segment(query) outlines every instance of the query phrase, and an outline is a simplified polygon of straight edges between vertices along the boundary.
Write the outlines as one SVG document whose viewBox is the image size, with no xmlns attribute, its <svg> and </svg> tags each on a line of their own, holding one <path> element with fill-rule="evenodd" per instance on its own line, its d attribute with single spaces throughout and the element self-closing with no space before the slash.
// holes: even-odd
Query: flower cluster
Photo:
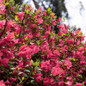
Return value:
<svg viewBox="0 0 86 86">
<path fill-rule="evenodd" d="M 47 10 L 43 11 L 40 8 L 34 11 L 32 7 L 28 5 L 23 4 L 20 11 L 19 6 L 15 6 L 13 0 L 1 0 L 0 5 L 0 86 L 48 86 L 85 86 L 86 84 L 86 44 L 82 42 L 84 41 L 84 37 L 81 31 L 77 29 L 71 30 L 71 28 L 67 25 L 60 24 L 61 19 L 60 18 L 56 19 L 56 17 L 54 13 L 53 14 L 49 7 Z M 59 28 L 59 32 L 55 33 L 54 29 L 55 27 L 53 26 L 57 26 Z"/>
</svg>

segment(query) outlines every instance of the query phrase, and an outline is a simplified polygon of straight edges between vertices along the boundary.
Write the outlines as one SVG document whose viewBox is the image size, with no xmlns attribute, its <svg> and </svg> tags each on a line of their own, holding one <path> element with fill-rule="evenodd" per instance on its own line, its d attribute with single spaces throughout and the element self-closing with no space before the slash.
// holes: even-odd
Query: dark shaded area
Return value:
<svg viewBox="0 0 86 86">
<path fill-rule="evenodd" d="M 62 12 L 66 13 L 66 17 L 68 17 L 67 9 L 66 10 L 65 3 L 64 2 L 65 2 L 65 0 L 32 0 L 34 3 L 35 6 L 38 9 L 39 7 L 42 7 L 43 8 L 43 10 L 45 10 L 48 9 L 50 7 L 52 10 L 56 14 L 57 17 L 62 17 Z M 38 4 L 41 3 L 41 5 Z M 48 5 L 48 7 L 45 6 Z M 46 2 L 44 3 L 44 2 Z M 46 3 L 46 4 L 45 4 Z"/>
<path fill-rule="evenodd" d="M 51 3 L 53 7 L 52 10 L 56 15 L 58 17 L 62 17 L 62 12 L 66 13 L 66 17 L 68 17 L 67 9 L 66 8 L 64 2 L 64 0 L 50 0 L 50 4 Z"/>
<path fill-rule="evenodd" d="M 14 0 L 15 2 L 15 4 L 22 4 L 24 0 Z"/>
</svg>

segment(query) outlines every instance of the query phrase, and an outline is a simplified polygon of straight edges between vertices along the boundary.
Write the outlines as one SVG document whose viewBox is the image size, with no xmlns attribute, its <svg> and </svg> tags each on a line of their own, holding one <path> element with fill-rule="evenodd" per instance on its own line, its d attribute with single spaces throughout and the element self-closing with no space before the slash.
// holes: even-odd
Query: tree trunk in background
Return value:
<svg viewBox="0 0 86 86">
<path fill-rule="evenodd" d="M 38 9 L 40 7 L 44 8 L 42 9 L 44 10 L 50 7 L 52 10 L 56 15 L 56 16 L 61 17 L 62 17 L 62 12 L 66 13 L 66 17 L 68 17 L 67 9 L 66 9 L 64 1 L 66 0 L 31 0 L 33 1 L 36 8 Z M 46 7 L 47 4 L 49 6 Z M 46 2 L 46 4 L 43 3 Z M 41 5 L 38 4 L 41 3 Z M 48 4 L 48 3 L 49 3 L 50 4 Z"/>
<path fill-rule="evenodd" d="M 15 4 L 22 4 L 24 0 L 14 0 L 15 2 Z"/>
<path fill-rule="evenodd" d="M 33 0 L 32 0 L 37 10 L 39 7 L 40 7 L 37 1 Z"/>
</svg>

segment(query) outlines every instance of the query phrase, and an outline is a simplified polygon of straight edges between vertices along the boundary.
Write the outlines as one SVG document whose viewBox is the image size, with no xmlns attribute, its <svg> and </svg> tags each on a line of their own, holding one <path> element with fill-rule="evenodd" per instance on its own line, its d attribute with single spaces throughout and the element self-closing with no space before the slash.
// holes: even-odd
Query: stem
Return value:
<svg viewBox="0 0 86 86">
<path fill-rule="evenodd" d="M 30 77 L 32 73 L 30 73 L 28 77 L 21 83 L 20 84 L 22 85 L 27 82 L 27 81 Z"/>
</svg>

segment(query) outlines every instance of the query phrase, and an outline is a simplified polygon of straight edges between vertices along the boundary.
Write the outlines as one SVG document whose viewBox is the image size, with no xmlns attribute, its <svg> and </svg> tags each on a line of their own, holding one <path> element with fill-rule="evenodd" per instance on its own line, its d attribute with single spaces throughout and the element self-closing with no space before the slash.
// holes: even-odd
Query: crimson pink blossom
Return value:
<svg viewBox="0 0 86 86">
<path fill-rule="evenodd" d="M 77 28 L 75 30 L 75 27 L 71 27 L 68 25 L 60 24 L 61 18 L 56 19 L 55 13 L 53 13 L 49 7 L 47 10 L 42 11 L 42 9 L 40 8 L 34 11 L 31 5 L 27 5 L 23 4 L 20 10 L 19 5 L 15 7 L 13 0 L 4 0 L 0 0 L 0 86 L 49 86 L 85 86 L 86 84 L 86 43 L 83 42 L 85 37 L 81 31 Z M 58 27 L 59 31 L 58 32 L 56 28 L 54 27 Z"/>
</svg>

